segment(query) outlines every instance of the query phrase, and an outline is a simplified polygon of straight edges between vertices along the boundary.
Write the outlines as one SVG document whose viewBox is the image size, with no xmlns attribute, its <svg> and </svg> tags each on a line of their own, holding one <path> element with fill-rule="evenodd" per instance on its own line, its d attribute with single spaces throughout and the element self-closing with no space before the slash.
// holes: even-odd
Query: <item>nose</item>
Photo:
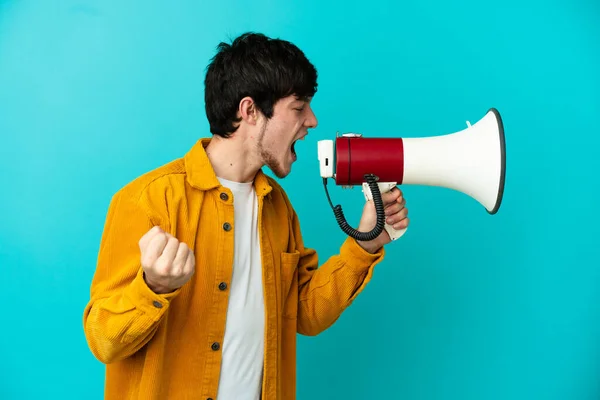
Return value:
<svg viewBox="0 0 600 400">
<path fill-rule="evenodd" d="M 309 107 L 309 115 L 305 122 L 305 126 L 308 128 L 314 128 L 318 125 L 318 121 L 315 114 L 312 109 L 313 108 Z"/>
</svg>

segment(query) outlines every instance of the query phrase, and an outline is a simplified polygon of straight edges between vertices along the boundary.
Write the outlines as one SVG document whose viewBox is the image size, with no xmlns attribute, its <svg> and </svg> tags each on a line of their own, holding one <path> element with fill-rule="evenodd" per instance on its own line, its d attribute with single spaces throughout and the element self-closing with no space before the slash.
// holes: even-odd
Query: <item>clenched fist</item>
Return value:
<svg viewBox="0 0 600 400">
<path fill-rule="evenodd" d="M 176 238 L 159 227 L 156 226 L 151 229 L 140 239 L 139 244 L 141 252 L 141 264 L 144 271 L 144 278 L 146 283 L 152 291 L 158 294 L 162 294 L 172 292 L 184 285 L 192 276 L 195 271 L 195 258 L 193 253 L 185 243 L 181 242 Z"/>
</svg>

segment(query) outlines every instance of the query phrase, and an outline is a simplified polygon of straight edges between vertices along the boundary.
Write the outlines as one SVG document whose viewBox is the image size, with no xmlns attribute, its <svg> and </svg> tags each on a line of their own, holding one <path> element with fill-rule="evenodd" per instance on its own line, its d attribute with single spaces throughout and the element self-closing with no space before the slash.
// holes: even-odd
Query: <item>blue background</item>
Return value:
<svg viewBox="0 0 600 400">
<path fill-rule="evenodd" d="M 388 247 L 388 258 L 376 268 L 373 282 L 330 330 L 315 338 L 299 338 L 298 391 L 299 399 L 522 400 L 589 400 L 600 398 L 600 270 L 598 242 L 600 67 L 600 5 L 591 0 L 475 2 L 423 1 L 419 2 L 221 1 L 0 1 L 0 258 L 2 311 L 0 335 L 0 399 L 102 399 L 103 367 L 88 351 L 81 323 L 108 203 L 114 191 L 141 174 L 184 154 L 198 138 L 209 134 L 202 101 L 204 70 L 218 43 L 250 29 L 296 42 L 319 68 L 320 90 L 313 103 L 320 125 L 298 148 L 299 159 L 291 176 L 282 181 L 300 215 L 306 241 L 325 258 L 336 252 L 345 237 L 334 221 L 319 176 L 316 141 L 354 130 L 368 136 L 428 136 L 456 131 L 480 119 L 491 106 L 499 109 L 504 119 L 508 154 L 505 200 L 499 213 L 493 217 L 467 195 L 442 188 L 403 186 L 413 224 L 404 238 Z M 330 185 L 333 202 L 342 204 L 347 218 L 356 226 L 364 200 L 359 189 L 347 191 Z"/>
</svg>

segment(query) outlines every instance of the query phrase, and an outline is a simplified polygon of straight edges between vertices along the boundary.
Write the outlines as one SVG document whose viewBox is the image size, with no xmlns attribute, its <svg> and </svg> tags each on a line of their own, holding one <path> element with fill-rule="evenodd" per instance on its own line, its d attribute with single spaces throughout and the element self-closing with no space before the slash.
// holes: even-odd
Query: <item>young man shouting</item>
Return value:
<svg viewBox="0 0 600 400">
<path fill-rule="evenodd" d="M 383 246 L 391 241 L 385 230 L 373 241 L 360 242 L 348 237 L 341 245 L 340 252 L 320 265 L 315 251 L 304 244 L 298 217 L 283 188 L 261 171 L 265 165 L 280 179 L 288 175 L 296 158 L 295 144 L 318 124 L 310 103 L 317 90 L 317 70 L 294 44 L 259 34 L 243 34 L 230 44 L 221 43 L 207 70 L 205 81 L 206 110 L 212 137 L 199 140 L 185 156 L 141 176 L 117 192 L 111 201 L 101 242 L 97 266 L 83 320 L 86 338 L 92 353 L 106 365 L 105 398 L 118 400 L 137 399 L 275 400 L 296 398 L 296 334 L 317 335 L 332 325 L 371 279 L 374 266 L 384 257 Z M 387 221 L 399 230 L 409 225 L 403 195 L 397 188 L 383 195 Z M 375 226 L 376 214 L 372 202 L 366 202 L 358 229 L 367 232 Z"/>
</svg>

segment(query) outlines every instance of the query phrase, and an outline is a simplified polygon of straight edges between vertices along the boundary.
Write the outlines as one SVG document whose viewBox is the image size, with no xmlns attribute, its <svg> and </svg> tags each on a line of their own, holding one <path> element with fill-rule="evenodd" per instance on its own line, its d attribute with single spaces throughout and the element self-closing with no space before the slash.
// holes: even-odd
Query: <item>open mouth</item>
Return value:
<svg viewBox="0 0 600 400">
<path fill-rule="evenodd" d="M 299 140 L 304 140 L 305 138 L 305 136 L 302 137 L 293 141 L 291 147 L 291 152 L 296 158 L 297 154 L 295 148 L 296 142 Z"/>
</svg>

